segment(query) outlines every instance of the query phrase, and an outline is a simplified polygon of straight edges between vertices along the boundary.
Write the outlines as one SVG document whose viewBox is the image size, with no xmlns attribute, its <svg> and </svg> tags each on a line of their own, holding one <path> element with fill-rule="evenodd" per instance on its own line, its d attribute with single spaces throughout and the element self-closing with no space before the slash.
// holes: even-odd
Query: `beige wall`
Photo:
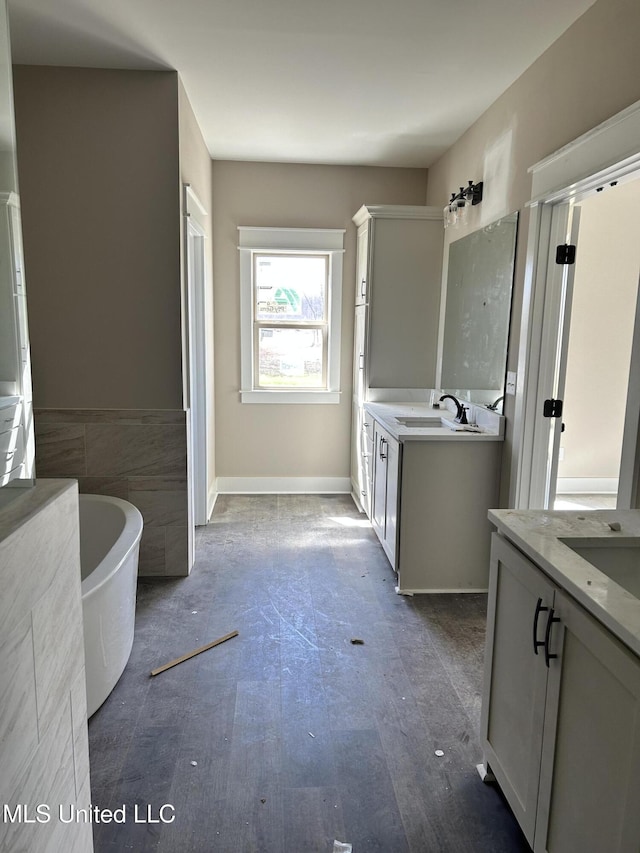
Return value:
<svg viewBox="0 0 640 853">
<path fill-rule="evenodd" d="M 349 477 L 354 289 L 355 285 L 355 227 L 351 218 L 363 203 L 423 204 L 427 188 L 425 170 L 320 166 L 213 161 L 213 215 L 216 373 L 216 474 L 220 477 Z M 344 263 L 341 380 L 342 397 L 339 405 L 253 405 L 240 403 L 240 349 L 238 225 L 347 228 Z"/>
<path fill-rule="evenodd" d="M 212 161 L 187 95 L 181 81 L 179 81 L 178 95 L 179 115 L 180 170 L 182 182 L 189 184 L 207 212 L 206 223 L 206 240 L 207 244 L 206 259 L 206 278 L 209 291 L 209 302 L 213 307 L 212 232 Z M 207 479 L 209 492 L 215 491 L 215 416 L 214 393 L 214 321 L 213 310 L 207 318 L 207 356 L 209 387 L 209 403 L 211 416 L 209 420 L 208 440 L 209 450 Z M 181 246 L 184 253 L 184 229 L 181 229 Z"/>
<path fill-rule="evenodd" d="M 177 73 L 16 66 L 14 74 L 19 176 L 21 194 L 33 370 L 34 405 L 41 408 L 182 408 L 179 240 L 178 86 Z"/>
<path fill-rule="evenodd" d="M 640 181 L 636 180 L 590 197 L 581 204 L 579 240 L 575 271 L 563 417 L 567 427 L 560 441 L 565 455 L 558 468 L 559 478 L 617 478 L 619 474 L 630 359 L 640 268 Z"/>
<path fill-rule="evenodd" d="M 527 171 L 528 167 L 640 98 L 640 53 L 637 48 L 637 36 L 640 31 L 640 4 L 635 0 L 599 0 L 521 76 L 429 171 L 427 204 L 444 205 L 453 191 L 470 179 L 485 181 L 485 200 L 475 209 L 466 230 L 471 231 L 509 212 L 521 210 L 508 365 L 510 370 L 516 370 L 525 269 L 525 256 L 529 218 L 525 205 L 530 197 L 531 178 Z M 513 397 L 506 399 L 507 433 L 503 463 L 502 502 L 506 503 L 511 473 Z"/>
</svg>

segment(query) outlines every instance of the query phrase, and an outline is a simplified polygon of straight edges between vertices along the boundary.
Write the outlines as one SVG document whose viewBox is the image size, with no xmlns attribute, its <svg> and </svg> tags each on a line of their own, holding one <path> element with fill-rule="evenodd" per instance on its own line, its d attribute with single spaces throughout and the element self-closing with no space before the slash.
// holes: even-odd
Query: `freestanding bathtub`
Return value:
<svg viewBox="0 0 640 853">
<path fill-rule="evenodd" d="M 87 712 L 90 717 L 104 702 L 121 676 L 131 653 L 134 631 L 139 544 L 143 527 L 143 519 L 138 509 L 128 502 L 114 497 L 80 494 L 79 499 L 80 546 L 87 699 Z"/>
</svg>

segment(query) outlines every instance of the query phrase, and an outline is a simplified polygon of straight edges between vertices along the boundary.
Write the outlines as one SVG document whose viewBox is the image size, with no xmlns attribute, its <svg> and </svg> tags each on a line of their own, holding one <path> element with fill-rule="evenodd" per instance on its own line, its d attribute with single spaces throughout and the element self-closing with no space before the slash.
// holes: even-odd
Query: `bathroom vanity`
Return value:
<svg viewBox="0 0 640 853">
<path fill-rule="evenodd" d="M 468 431 L 454 422 L 454 413 L 446 408 L 434 409 L 425 404 L 366 403 L 363 436 L 368 462 L 368 491 L 372 496 L 371 523 L 398 578 L 398 591 L 402 593 L 487 590 L 490 534 L 486 511 L 497 504 L 504 419 L 495 413 L 471 406 L 469 420 L 478 422 L 477 431 Z"/>
<path fill-rule="evenodd" d="M 492 510 L 488 516 L 498 530 L 492 540 L 481 735 L 486 764 L 478 768 L 488 780 L 497 780 L 533 850 L 548 853 L 637 853 L 640 832 L 640 511 L 567 512 Z"/>
</svg>

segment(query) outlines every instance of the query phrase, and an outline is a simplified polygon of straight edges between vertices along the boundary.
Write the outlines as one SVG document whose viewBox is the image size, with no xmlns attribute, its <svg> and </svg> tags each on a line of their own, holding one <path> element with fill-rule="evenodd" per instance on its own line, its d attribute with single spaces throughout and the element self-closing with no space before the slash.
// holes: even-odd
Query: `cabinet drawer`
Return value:
<svg viewBox="0 0 640 853">
<path fill-rule="evenodd" d="M 0 434 L 10 431 L 19 426 L 20 422 L 22 404 L 19 402 L 6 407 L 0 408 Z"/>
<path fill-rule="evenodd" d="M 374 421 L 372 417 L 365 412 L 364 417 L 362 424 L 363 440 L 363 446 L 368 443 L 373 444 L 374 436 Z"/>
<path fill-rule="evenodd" d="M 0 433 L 0 485 L 5 485 L 11 478 L 12 473 L 22 464 L 24 455 L 23 444 L 22 427 L 18 427 L 6 432 Z"/>
</svg>

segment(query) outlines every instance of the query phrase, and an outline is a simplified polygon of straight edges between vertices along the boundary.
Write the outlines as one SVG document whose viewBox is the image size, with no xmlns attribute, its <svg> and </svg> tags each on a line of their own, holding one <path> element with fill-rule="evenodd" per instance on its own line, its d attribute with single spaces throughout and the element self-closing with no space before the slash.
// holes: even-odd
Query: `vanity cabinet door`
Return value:
<svg viewBox="0 0 640 853">
<path fill-rule="evenodd" d="M 374 469 L 373 502 L 371 519 L 373 527 L 394 570 L 396 569 L 397 511 L 400 457 L 398 441 L 376 423 L 374 433 Z"/>
<path fill-rule="evenodd" d="M 640 842 L 640 660 L 563 592 L 557 592 L 554 616 L 561 620 L 552 627 L 550 647 L 558 656 L 549 669 L 549 676 L 534 851 L 543 853 L 638 853 Z"/>
<path fill-rule="evenodd" d="M 356 306 L 363 305 L 367 302 L 368 294 L 368 281 L 369 273 L 368 264 L 369 242 L 369 222 L 366 222 L 358 228 L 357 235 L 356 283 L 355 300 Z"/>
<path fill-rule="evenodd" d="M 486 759 L 529 843 L 533 846 L 539 783 L 540 759 L 542 748 L 548 668 L 545 664 L 543 645 L 547 620 L 554 603 L 556 588 L 540 570 L 502 537 L 494 533 L 492 537 L 481 730 L 482 743 Z M 534 648 L 534 638 L 539 645 Z"/>
</svg>

